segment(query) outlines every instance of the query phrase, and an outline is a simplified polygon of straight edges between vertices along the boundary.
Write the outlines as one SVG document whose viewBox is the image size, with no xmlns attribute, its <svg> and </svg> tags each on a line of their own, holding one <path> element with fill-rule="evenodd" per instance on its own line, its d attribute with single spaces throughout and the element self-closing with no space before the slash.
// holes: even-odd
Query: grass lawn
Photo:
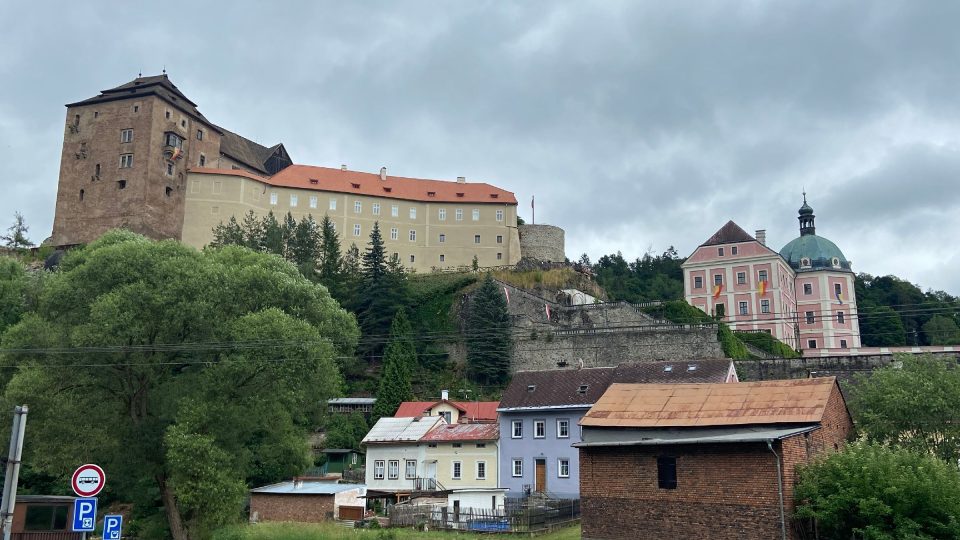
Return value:
<svg viewBox="0 0 960 540">
<path fill-rule="evenodd" d="M 447 540 L 454 537 L 481 538 L 479 534 L 448 532 L 420 532 L 410 529 L 348 529 L 331 524 L 262 523 L 261 523 L 254 525 L 246 525 L 230 527 L 219 531 L 214 536 L 215 540 L 343 540 L 365 539 L 374 540 L 440 539 Z M 576 525 L 535 537 L 541 540 L 580 540 L 580 526 Z M 485 534 L 483 538 L 502 538 L 506 540 L 517 537 L 510 535 L 495 535 Z"/>
</svg>

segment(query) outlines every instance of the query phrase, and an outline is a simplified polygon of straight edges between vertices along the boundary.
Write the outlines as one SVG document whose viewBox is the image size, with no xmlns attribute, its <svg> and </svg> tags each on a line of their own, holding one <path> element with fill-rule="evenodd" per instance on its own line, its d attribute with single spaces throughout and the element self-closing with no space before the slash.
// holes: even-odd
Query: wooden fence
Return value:
<svg viewBox="0 0 960 540">
<path fill-rule="evenodd" d="M 536 500 L 524 499 L 524 503 L 511 503 L 509 499 L 504 507 L 494 509 L 442 507 L 432 506 L 416 506 L 394 505 L 389 509 L 390 527 L 403 527 L 428 528 L 432 530 L 458 530 L 462 531 L 523 533 L 545 531 L 562 524 L 580 519 L 580 501 L 575 499 L 549 500 Z"/>
</svg>

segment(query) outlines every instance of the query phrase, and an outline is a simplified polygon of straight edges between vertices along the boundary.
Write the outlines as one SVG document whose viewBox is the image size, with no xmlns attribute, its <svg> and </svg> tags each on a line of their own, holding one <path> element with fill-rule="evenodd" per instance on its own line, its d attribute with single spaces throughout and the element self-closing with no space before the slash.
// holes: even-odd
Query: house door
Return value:
<svg viewBox="0 0 960 540">
<path fill-rule="evenodd" d="M 535 459 L 535 492 L 542 493 L 546 491 L 546 459 Z"/>
<path fill-rule="evenodd" d="M 425 478 L 424 485 L 423 489 L 428 490 L 436 490 L 437 461 L 430 461 L 425 463 Z"/>
</svg>

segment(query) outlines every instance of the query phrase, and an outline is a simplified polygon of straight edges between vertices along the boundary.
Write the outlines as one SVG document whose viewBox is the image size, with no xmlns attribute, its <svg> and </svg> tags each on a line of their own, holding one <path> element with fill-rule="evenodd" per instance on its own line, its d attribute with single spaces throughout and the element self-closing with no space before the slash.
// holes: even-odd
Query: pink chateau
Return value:
<svg viewBox="0 0 960 540">
<path fill-rule="evenodd" d="M 804 196 L 804 202 L 799 211 L 800 236 L 787 243 L 778 253 L 766 245 L 765 231 L 759 229 L 754 238 L 731 220 L 692 253 L 683 265 L 685 297 L 687 302 L 709 314 L 720 317 L 735 330 L 767 332 L 788 345 L 800 350 L 829 349 L 839 354 L 861 347 L 853 274 L 850 263 L 834 243 L 815 234 L 814 215 Z"/>
</svg>

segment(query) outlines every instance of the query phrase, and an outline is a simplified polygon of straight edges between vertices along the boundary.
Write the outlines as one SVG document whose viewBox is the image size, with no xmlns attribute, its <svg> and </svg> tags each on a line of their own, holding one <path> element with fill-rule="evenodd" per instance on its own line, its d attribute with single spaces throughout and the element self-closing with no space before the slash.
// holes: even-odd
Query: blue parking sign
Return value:
<svg viewBox="0 0 960 540">
<path fill-rule="evenodd" d="M 91 532 L 95 530 L 96 520 L 96 516 L 97 498 L 77 498 L 74 505 L 72 527 L 72 531 L 77 532 Z"/>
<path fill-rule="evenodd" d="M 104 517 L 103 534 L 103 540 L 121 540 L 122 519 L 122 515 L 107 515 Z"/>
</svg>

